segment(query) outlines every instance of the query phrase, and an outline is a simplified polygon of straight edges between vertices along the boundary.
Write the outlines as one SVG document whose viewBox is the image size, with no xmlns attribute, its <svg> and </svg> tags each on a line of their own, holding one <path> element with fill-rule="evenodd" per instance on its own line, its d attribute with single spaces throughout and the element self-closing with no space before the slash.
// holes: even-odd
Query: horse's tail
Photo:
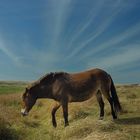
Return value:
<svg viewBox="0 0 140 140">
<path fill-rule="evenodd" d="M 114 106 L 114 107 L 117 112 L 121 112 L 122 108 L 120 104 L 119 99 L 117 95 L 116 89 L 114 85 L 114 83 L 110 75 L 111 83 L 111 94 Z"/>
</svg>

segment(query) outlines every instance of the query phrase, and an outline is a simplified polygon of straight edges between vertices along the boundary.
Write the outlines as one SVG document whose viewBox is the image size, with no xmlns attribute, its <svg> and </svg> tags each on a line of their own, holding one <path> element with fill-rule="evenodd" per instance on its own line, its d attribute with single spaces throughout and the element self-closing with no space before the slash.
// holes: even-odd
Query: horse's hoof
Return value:
<svg viewBox="0 0 140 140">
<path fill-rule="evenodd" d="M 117 116 L 115 116 L 114 115 L 113 120 L 116 120 L 117 118 Z"/>
<path fill-rule="evenodd" d="M 103 120 L 105 118 L 102 116 L 98 118 L 100 119 L 98 120 Z"/>
<path fill-rule="evenodd" d="M 56 122 L 55 124 L 54 122 L 53 127 L 56 128 L 57 126 Z"/>
<path fill-rule="evenodd" d="M 69 123 L 67 123 L 66 122 L 65 127 L 69 126 Z"/>
</svg>

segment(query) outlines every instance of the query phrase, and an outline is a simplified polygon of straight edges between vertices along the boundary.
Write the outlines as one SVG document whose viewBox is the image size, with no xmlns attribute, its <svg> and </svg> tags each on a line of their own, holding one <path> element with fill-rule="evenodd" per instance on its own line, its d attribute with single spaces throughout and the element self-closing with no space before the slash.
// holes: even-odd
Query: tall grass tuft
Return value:
<svg viewBox="0 0 140 140">
<path fill-rule="evenodd" d="M 19 140 L 19 136 L 17 131 L 11 127 L 11 125 L 7 122 L 2 119 L 0 119 L 0 140 Z"/>
</svg>

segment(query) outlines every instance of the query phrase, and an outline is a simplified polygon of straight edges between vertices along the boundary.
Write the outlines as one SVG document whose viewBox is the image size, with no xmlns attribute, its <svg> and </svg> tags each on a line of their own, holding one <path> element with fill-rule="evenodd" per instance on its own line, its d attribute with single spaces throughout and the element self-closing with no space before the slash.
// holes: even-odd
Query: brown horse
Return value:
<svg viewBox="0 0 140 140">
<path fill-rule="evenodd" d="M 26 88 L 25 92 L 23 95 L 23 99 L 24 107 L 21 111 L 21 112 L 23 116 L 28 115 L 28 113 L 31 109 L 32 107 L 35 103 L 37 99 L 42 98 L 48 98 L 53 99 L 57 102 L 56 103 L 52 110 L 52 122 L 54 127 L 58 126 L 57 125 L 55 117 L 55 114 L 57 110 L 60 106 L 62 106 L 65 125 L 66 127 L 68 124 L 68 103 L 71 102 L 81 102 L 87 100 L 93 96 L 95 94 L 99 103 L 100 109 L 100 119 L 103 119 L 104 115 L 104 103 L 102 97 L 103 94 L 106 97 L 109 102 L 111 107 L 111 111 L 113 119 L 117 119 L 117 115 L 116 113 L 121 110 L 121 106 L 118 99 L 113 81 L 110 75 L 104 71 L 100 69 L 94 69 L 83 72 L 71 74 L 62 72 L 56 73 L 51 73 L 46 75 L 39 80 L 33 83 L 30 87 Z"/>
</svg>

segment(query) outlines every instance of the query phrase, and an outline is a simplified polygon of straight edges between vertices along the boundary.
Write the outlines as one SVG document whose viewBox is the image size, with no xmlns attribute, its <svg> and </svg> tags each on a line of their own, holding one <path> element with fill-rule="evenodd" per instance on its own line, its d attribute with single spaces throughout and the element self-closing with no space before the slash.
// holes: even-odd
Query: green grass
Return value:
<svg viewBox="0 0 140 140">
<path fill-rule="evenodd" d="M 14 84 L 0 83 L 0 91 L 3 91 L 0 96 L 0 140 L 31 140 L 29 139 L 36 140 L 107 140 L 111 139 L 118 140 L 140 140 L 140 113 L 139 109 L 140 103 L 140 86 L 136 85 L 131 85 L 125 86 L 121 85 L 117 86 L 118 95 L 120 99 L 123 108 L 123 112 L 119 116 L 118 120 L 113 121 L 110 112 L 110 108 L 109 104 L 105 99 L 105 116 L 104 120 L 98 120 L 99 115 L 99 108 L 95 97 L 85 102 L 79 103 L 73 103 L 69 104 L 69 121 L 70 125 L 65 128 L 64 125 L 63 117 L 62 113 L 62 109 L 59 109 L 56 115 L 58 126 L 57 128 L 53 128 L 51 122 L 51 109 L 53 105 L 53 101 L 48 99 L 44 100 L 38 100 L 36 104 L 33 108 L 30 113 L 28 117 L 23 117 L 20 115 L 21 103 L 20 105 L 21 100 L 21 96 L 23 91 L 26 84 L 17 84 L 19 83 Z M 6 89 L 3 85 L 7 85 L 7 91 Z"/>
<path fill-rule="evenodd" d="M 8 94 L 17 93 L 21 93 L 24 89 L 27 84 L 28 83 L 22 82 L 4 82 L 0 81 L 0 94 Z"/>
</svg>

